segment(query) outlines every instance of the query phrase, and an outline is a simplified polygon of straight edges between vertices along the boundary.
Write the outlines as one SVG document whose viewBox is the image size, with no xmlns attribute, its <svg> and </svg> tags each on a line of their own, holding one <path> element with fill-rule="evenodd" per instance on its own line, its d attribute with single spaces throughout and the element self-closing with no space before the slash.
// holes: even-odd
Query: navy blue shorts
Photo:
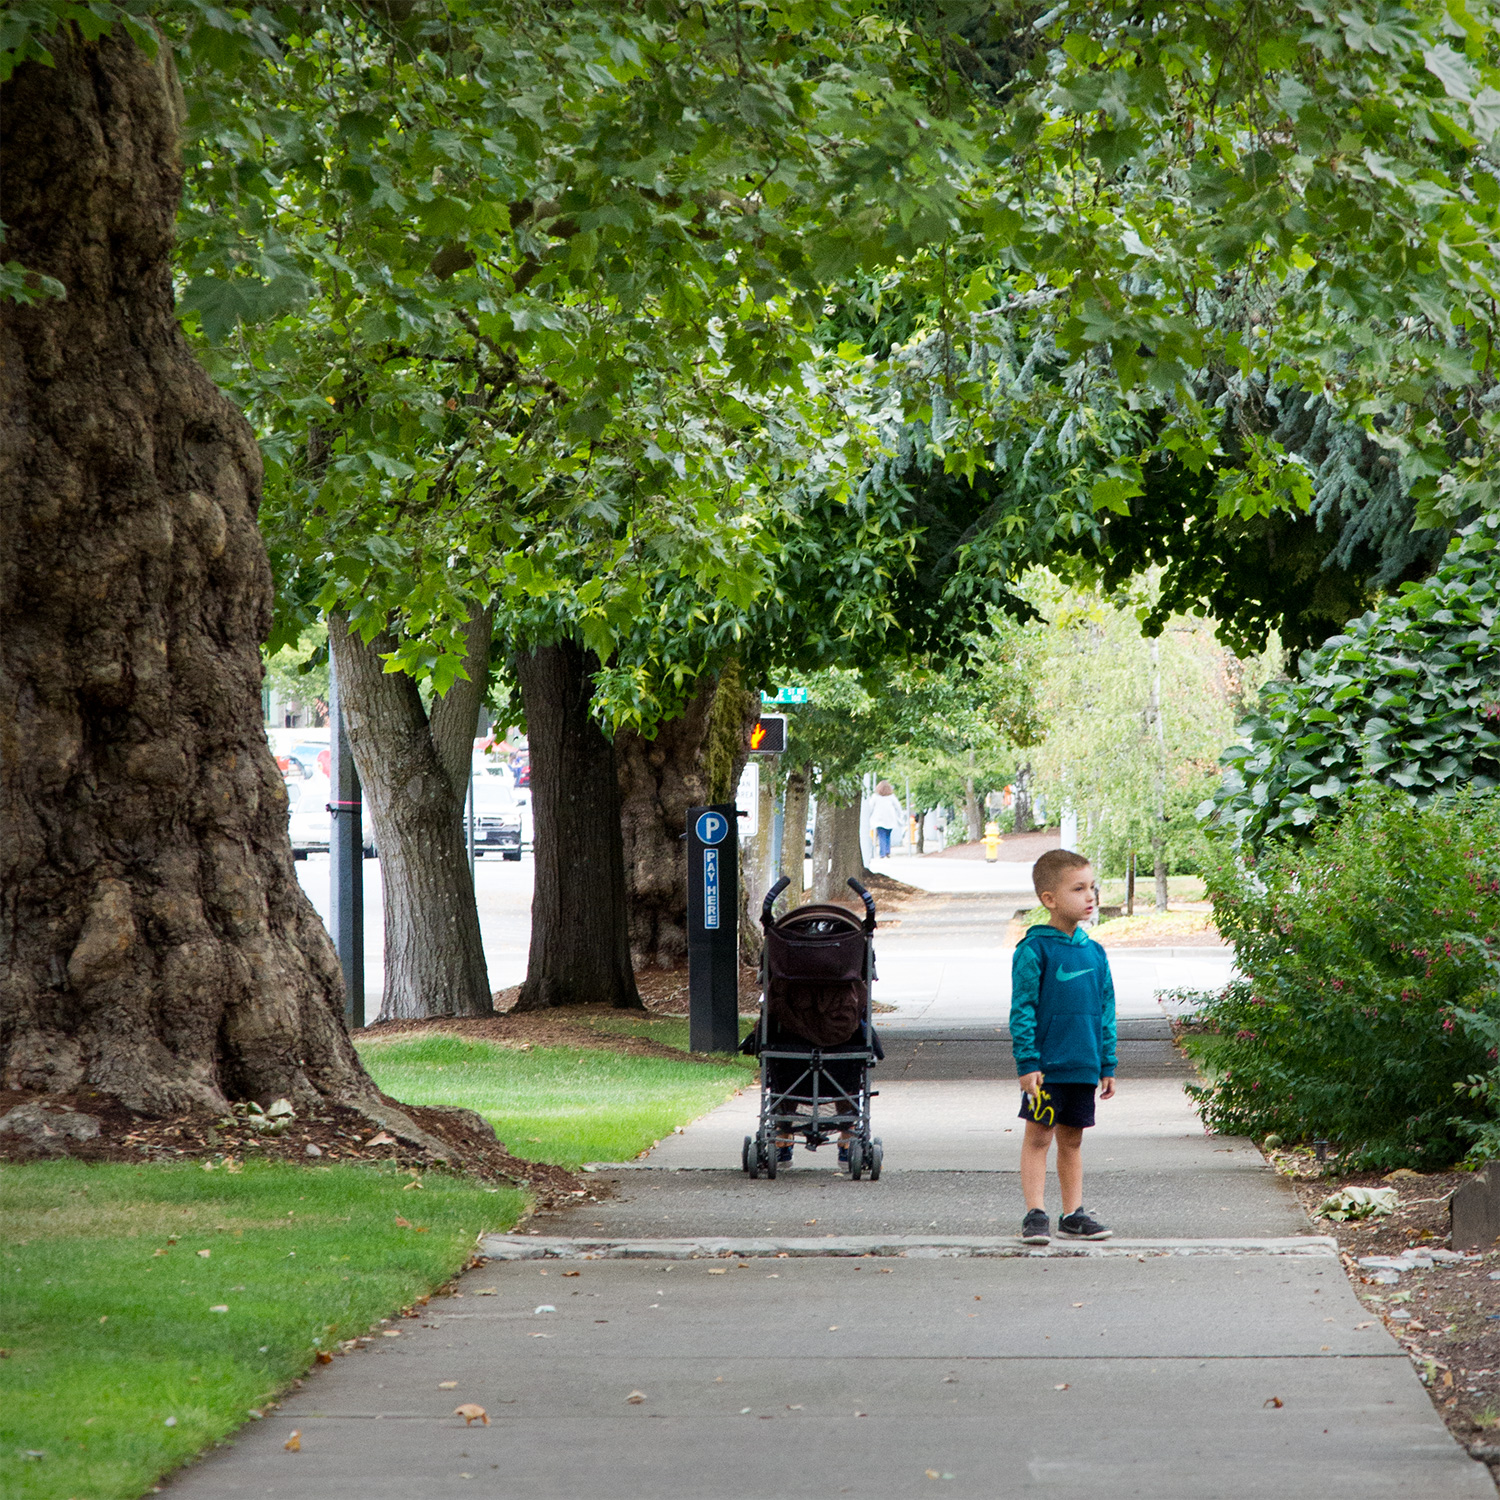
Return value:
<svg viewBox="0 0 1500 1500">
<path fill-rule="evenodd" d="M 1095 1123 L 1095 1101 L 1096 1085 L 1062 1082 L 1042 1085 L 1040 1091 L 1040 1106 L 1037 1114 L 1033 1115 L 1033 1101 L 1030 1095 L 1023 1094 L 1018 1118 L 1048 1126 L 1063 1125 L 1080 1128 L 1092 1127 Z"/>
</svg>

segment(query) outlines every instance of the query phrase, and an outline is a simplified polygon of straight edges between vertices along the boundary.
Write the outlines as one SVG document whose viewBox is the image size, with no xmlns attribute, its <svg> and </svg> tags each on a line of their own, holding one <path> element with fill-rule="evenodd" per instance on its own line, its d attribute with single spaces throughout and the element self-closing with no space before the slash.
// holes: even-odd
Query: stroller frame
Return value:
<svg viewBox="0 0 1500 1500">
<path fill-rule="evenodd" d="M 763 951 L 761 962 L 762 1003 L 756 1036 L 761 1078 L 761 1099 L 757 1134 L 744 1137 L 741 1168 L 751 1177 L 776 1178 L 778 1142 L 782 1137 L 802 1135 L 809 1151 L 847 1134 L 849 1177 L 857 1181 L 867 1172 L 871 1182 L 880 1179 L 883 1157 L 882 1141 L 871 1134 L 870 1100 L 877 1095 L 870 1089 L 870 1069 L 876 1061 L 871 1025 L 874 966 L 875 903 L 869 892 L 852 878 L 847 882 L 866 906 L 863 922 L 840 907 L 798 908 L 773 925 L 771 914 L 775 900 L 790 883 L 784 876 L 766 893 L 761 914 L 762 927 L 768 931 L 782 923 L 826 922 L 864 933 L 863 996 L 860 1023 L 866 1046 L 845 1050 L 771 1039 L 771 980 L 769 943 Z M 851 1064 L 859 1067 L 858 1083 L 841 1082 L 831 1068 Z M 792 1064 L 790 1081 L 782 1088 L 772 1083 L 776 1063 Z"/>
</svg>

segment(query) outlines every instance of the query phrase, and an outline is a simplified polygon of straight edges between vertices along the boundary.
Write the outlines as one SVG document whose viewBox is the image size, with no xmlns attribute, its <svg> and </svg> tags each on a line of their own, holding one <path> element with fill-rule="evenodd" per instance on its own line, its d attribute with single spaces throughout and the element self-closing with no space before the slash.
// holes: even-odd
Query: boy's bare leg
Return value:
<svg viewBox="0 0 1500 1500">
<path fill-rule="evenodd" d="M 1021 1155 L 1021 1179 L 1027 1210 L 1043 1210 L 1045 1205 L 1045 1185 L 1047 1158 L 1055 1130 L 1029 1120 L 1025 1124 Z"/>
<path fill-rule="evenodd" d="M 1083 1199 L 1082 1188 L 1083 1174 L 1081 1152 L 1083 1128 L 1074 1126 L 1060 1125 L 1055 1128 L 1057 1147 L 1057 1170 L 1061 1191 L 1064 1217 L 1081 1207 Z M 1043 1158 L 1043 1170 L 1045 1170 L 1045 1152 Z"/>
</svg>

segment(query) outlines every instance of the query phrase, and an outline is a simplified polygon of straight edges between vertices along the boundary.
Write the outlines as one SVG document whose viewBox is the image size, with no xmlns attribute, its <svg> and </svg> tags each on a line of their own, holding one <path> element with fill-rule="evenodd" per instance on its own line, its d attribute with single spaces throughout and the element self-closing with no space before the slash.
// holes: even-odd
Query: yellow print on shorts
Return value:
<svg viewBox="0 0 1500 1500">
<path fill-rule="evenodd" d="M 1051 1103 L 1050 1093 L 1043 1087 L 1039 1085 L 1034 1094 L 1027 1094 L 1025 1098 L 1028 1109 L 1028 1117 L 1035 1122 L 1048 1127 L 1056 1126 L 1055 1108 Z"/>
</svg>

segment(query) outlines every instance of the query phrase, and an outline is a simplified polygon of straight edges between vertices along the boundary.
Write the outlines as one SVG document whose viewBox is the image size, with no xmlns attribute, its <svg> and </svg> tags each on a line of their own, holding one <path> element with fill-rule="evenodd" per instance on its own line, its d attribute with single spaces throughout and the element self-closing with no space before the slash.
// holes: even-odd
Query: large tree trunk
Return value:
<svg viewBox="0 0 1500 1500">
<path fill-rule="evenodd" d="M 812 844 L 810 897 L 815 902 L 827 902 L 830 898 L 830 877 L 833 859 L 835 820 L 835 799 L 830 791 L 825 791 L 815 799 L 815 815 Z"/>
<path fill-rule="evenodd" d="M 384 899 L 385 984 L 379 1020 L 492 1014 L 493 1009 L 466 846 L 463 818 L 479 707 L 487 686 L 491 630 L 490 612 L 476 609 L 466 629 L 466 680 L 458 680 L 425 711 L 415 680 L 403 673 L 386 673 L 381 655 L 397 648 L 395 639 L 379 635 L 366 645 L 337 614 L 329 618 L 329 643 L 335 659 L 348 734 L 380 854 Z"/>
<path fill-rule="evenodd" d="M 153 63 L 118 31 L 86 46 L 70 33 L 49 40 L 55 67 L 25 63 L 2 90 L 8 258 L 61 281 L 67 298 L 7 309 L 0 332 L 0 469 L 0 1050 L 6 1087 L 56 1093 L 92 1088 L 144 1113 L 225 1108 L 229 1098 L 377 1101 L 342 1025 L 343 982 L 331 942 L 293 875 L 286 796 L 261 725 L 259 644 L 270 626 L 271 578 L 256 522 L 262 468 L 250 428 L 196 363 L 174 320 L 170 263 L 181 178 L 169 49 Z"/>
<path fill-rule="evenodd" d="M 806 892 L 806 834 L 811 767 L 806 765 L 787 774 L 784 796 L 783 831 L 780 874 L 787 876 L 789 884 L 784 897 L 787 910 L 803 903 Z"/>
<path fill-rule="evenodd" d="M 864 862 L 861 840 L 861 802 L 856 799 L 852 804 L 836 806 L 833 819 L 834 827 L 832 858 L 829 880 L 830 893 L 834 898 L 845 899 L 851 897 L 847 883 L 851 877 L 866 886 L 873 875 Z"/>
<path fill-rule="evenodd" d="M 1030 780 L 1031 774 L 1031 765 L 1028 760 L 1017 771 L 1014 783 L 1014 821 L 1013 828 L 1016 833 L 1027 833 L 1033 831 L 1033 803 Z"/>
<path fill-rule="evenodd" d="M 643 1008 L 631 966 L 618 784 L 614 750 L 589 711 L 599 659 L 572 640 L 517 653 L 514 664 L 526 711 L 532 772 L 535 867 L 532 931 L 527 976 L 515 1009 L 530 1010 L 574 1004 L 605 1003 L 621 1008 Z"/>
<path fill-rule="evenodd" d="M 968 841 L 972 843 L 980 840 L 983 833 L 981 809 L 977 798 L 974 775 L 975 753 L 971 748 L 967 756 L 967 774 L 964 781 L 965 801 L 965 812 Z"/>
<path fill-rule="evenodd" d="M 755 836 L 741 845 L 741 909 L 740 949 L 743 962 L 752 965 L 758 963 L 763 945 L 760 915 L 765 895 L 778 877 L 772 863 L 773 829 L 776 799 L 774 789 L 776 757 L 768 757 L 761 764 L 758 788 Z"/>
<path fill-rule="evenodd" d="M 1147 707 L 1148 721 L 1154 729 L 1157 751 L 1154 782 L 1155 804 L 1155 821 L 1151 842 L 1153 852 L 1155 887 L 1155 906 L 1158 911 L 1168 910 L 1169 894 L 1166 854 L 1166 802 L 1167 760 L 1161 699 L 1160 641 L 1152 640 L 1150 650 L 1152 676 Z"/>
<path fill-rule="evenodd" d="M 680 717 L 660 724 L 652 740 L 630 729 L 618 731 L 614 743 L 615 767 L 619 788 L 630 951 L 636 966 L 671 968 L 685 961 L 687 952 L 687 860 L 682 836 L 686 829 L 686 808 L 707 802 L 703 757 L 716 680 L 708 675 Z"/>
</svg>

